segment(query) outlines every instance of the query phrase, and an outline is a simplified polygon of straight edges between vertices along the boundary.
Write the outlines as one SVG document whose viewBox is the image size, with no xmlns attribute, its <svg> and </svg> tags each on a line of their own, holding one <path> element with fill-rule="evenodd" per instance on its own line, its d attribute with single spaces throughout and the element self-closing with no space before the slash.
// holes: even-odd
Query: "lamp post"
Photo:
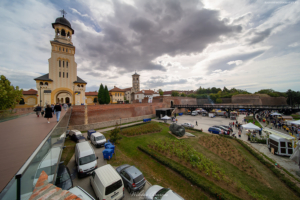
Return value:
<svg viewBox="0 0 300 200">
<path fill-rule="evenodd" d="M 42 106 L 41 93 L 41 84 L 40 87 L 40 106 Z"/>
<path fill-rule="evenodd" d="M 120 119 L 120 132 L 121 130 L 121 117 Z"/>
</svg>

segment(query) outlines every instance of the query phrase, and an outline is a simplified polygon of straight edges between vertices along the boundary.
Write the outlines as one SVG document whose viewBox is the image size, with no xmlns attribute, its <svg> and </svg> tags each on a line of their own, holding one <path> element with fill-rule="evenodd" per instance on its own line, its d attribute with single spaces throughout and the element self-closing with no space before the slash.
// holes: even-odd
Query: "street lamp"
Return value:
<svg viewBox="0 0 300 200">
<path fill-rule="evenodd" d="M 120 132 L 121 130 L 121 117 L 120 119 Z"/>
<path fill-rule="evenodd" d="M 40 106 L 42 106 L 41 93 L 41 84 L 40 87 Z"/>
</svg>

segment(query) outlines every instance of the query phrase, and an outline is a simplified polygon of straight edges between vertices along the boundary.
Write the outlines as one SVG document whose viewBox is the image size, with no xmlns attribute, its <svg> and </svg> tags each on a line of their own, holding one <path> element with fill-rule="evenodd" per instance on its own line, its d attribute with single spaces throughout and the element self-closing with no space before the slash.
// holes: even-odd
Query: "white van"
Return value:
<svg viewBox="0 0 300 200">
<path fill-rule="evenodd" d="M 56 168 L 59 161 L 59 157 L 61 152 L 62 151 L 60 147 L 52 147 L 40 163 L 37 169 L 36 173 L 34 177 L 33 185 L 34 187 L 39 178 L 42 171 L 44 171 L 47 173 L 48 177 L 48 181 L 51 182 L 53 181 L 54 175 L 56 172 Z"/>
<path fill-rule="evenodd" d="M 95 200 L 92 196 L 79 186 L 75 186 L 77 187 L 74 187 L 68 190 L 70 192 L 78 197 L 79 197 L 83 200 Z"/>
<path fill-rule="evenodd" d="M 84 141 L 86 142 L 77 143 L 75 147 L 75 161 L 79 178 L 85 176 L 83 175 L 87 175 L 91 174 L 91 172 L 97 168 L 97 161 L 98 157 L 96 157 L 94 150 L 88 141 Z"/>
<path fill-rule="evenodd" d="M 90 139 L 92 144 L 96 146 L 97 147 L 105 146 L 103 145 L 106 143 L 106 139 L 104 135 L 103 134 L 99 132 L 94 132 L 96 133 L 91 134 Z"/>
<path fill-rule="evenodd" d="M 97 199 L 116 200 L 123 199 L 124 197 L 124 185 L 121 177 L 120 176 L 113 167 L 109 164 L 108 164 L 99 168 L 92 172 L 92 175 L 90 179 L 90 184 L 92 187 L 96 195 Z"/>
<path fill-rule="evenodd" d="M 191 115 L 194 116 L 198 115 L 198 111 L 192 111 Z"/>
</svg>

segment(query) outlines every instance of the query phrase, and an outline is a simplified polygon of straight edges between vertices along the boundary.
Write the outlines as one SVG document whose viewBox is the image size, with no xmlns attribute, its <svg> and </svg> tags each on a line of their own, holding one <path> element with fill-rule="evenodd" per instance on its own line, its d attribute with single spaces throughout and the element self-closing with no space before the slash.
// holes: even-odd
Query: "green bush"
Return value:
<svg viewBox="0 0 300 200">
<path fill-rule="evenodd" d="M 214 197 L 217 199 L 241 199 L 230 193 L 226 190 L 223 189 L 194 172 L 188 168 L 172 160 L 167 158 L 160 154 L 146 147 L 143 147 L 139 146 L 138 148 L 143 152 L 147 154 L 162 164 L 168 167 L 178 173 L 182 176 L 188 180 L 193 184 L 199 187 L 205 192 Z"/>
<path fill-rule="evenodd" d="M 118 125 L 118 123 L 116 123 L 115 129 L 111 130 L 109 137 L 110 137 L 110 141 L 114 143 L 118 143 L 118 139 L 119 140 L 123 138 L 119 135 L 120 129 Z"/>
<path fill-rule="evenodd" d="M 122 135 L 131 136 L 146 134 L 150 133 L 159 132 L 163 129 L 158 125 L 160 124 L 154 123 L 148 123 L 139 126 L 127 128 L 121 131 L 121 133 Z"/>
</svg>

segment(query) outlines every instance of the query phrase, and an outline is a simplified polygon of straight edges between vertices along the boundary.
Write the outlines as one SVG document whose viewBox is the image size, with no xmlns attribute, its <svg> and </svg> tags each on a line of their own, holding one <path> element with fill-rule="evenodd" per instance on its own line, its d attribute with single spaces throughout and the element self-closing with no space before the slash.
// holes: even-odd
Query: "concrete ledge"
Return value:
<svg viewBox="0 0 300 200">
<path fill-rule="evenodd" d="M 117 124 L 116 123 L 120 124 L 120 119 L 116 119 L 118 120 L 114 120 L 101 122 L 96 123 L 88 124 L 77 125 L 69 126 L 69 130 L 71 130 L 75 129 L 80 131 L 84 131 L 92 129 L 97 129 L 105 127 L 113 126 Z M 128 123 L 141 120 L 147 118 L 151 118 L 157 116 L 154 114 L 150 114 L 152 115 L 145 115 L 136 117 L 126 118 L 122 118 L 121 121 L 122 124 L 127 123 Z"/>
</svg>

